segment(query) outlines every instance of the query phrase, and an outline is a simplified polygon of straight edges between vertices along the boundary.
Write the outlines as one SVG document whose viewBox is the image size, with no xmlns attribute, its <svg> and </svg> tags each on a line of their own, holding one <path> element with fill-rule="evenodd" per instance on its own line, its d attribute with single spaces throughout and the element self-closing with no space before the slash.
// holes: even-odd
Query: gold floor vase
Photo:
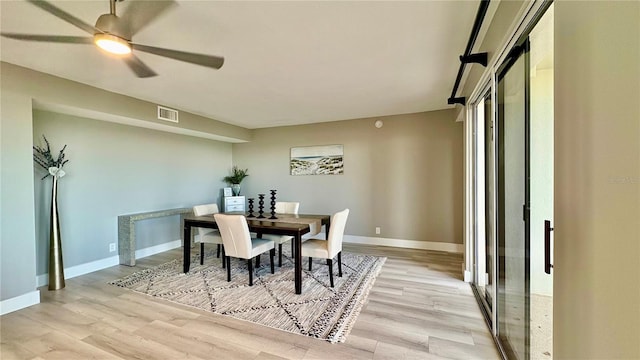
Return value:
<svg viewBox="0 0 640 360">
<path fill-rule="evenodd" d="M 62 250 L 59 221 L 57 205 L 57 193 L 58 177 L 53 175 L 50 223 L 50 244 L 49 267 L 49 281 L 48 290 L 58 290 L 65 287 L 64 268 L 63 263 Z"/>
</svg>

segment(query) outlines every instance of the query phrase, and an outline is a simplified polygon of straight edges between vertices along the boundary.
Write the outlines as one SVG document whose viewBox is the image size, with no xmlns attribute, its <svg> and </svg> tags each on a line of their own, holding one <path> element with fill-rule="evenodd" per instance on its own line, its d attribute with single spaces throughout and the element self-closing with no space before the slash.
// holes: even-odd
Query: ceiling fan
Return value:
<svg viewBox="0 0 640 360">
<path fill-rule="evenodd" d="M 76 44 L 94 44 L 106 51 L 119 56 L 138 77 L 143 78 L 152 77 L 158 75 L 132 52 L 137 51 L 145 52 L 185 62 L 199 65 L 215 69 L 221 68 L 225 58 L 209 55 L 161 48 L 139 44 L 132 42 L 132 37 L 144 27 L 150 23 L 163 12 L 176 5 L 175 1 L 171 0 L 155 1 L 131 1 L 124 14 L 116 16 L 116 0 L 110 0 L 110 13 L 101 15 L 97 20 L 94 27 L 48 2 L 41 0 L 27 0 L 28 2 L 92 35 L 92 37 L 6 33 L 0 33 L 0 35 L 8 38 L 20 40 Z"/>
</svg>

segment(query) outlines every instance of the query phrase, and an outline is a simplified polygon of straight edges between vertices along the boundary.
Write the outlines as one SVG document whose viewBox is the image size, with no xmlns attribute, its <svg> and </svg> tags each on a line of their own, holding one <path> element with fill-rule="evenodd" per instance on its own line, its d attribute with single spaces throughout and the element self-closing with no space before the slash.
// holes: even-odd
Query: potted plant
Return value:
<svg viewBox="0 0 640 360">
<path fill-rule="evenodd" d="M 248 169 L 241 169 L 237 166 L 233 166 L 231 173 L 231 175 L 225 176 L 222 180 L 231 186 L 235 197 L 236 196 L 240 195 L 240 184 L 244 178 L 248 177 Z"/>
</svg>

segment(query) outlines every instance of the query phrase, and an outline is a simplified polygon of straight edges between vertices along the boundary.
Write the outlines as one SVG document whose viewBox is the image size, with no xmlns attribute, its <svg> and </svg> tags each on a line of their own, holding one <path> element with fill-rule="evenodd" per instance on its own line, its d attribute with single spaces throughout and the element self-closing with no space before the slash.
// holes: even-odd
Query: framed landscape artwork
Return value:
<svg viewBox="0 0 640 360">
<path fill-rule="evenodd" d="M 344 173 L 343 160 L 343 145 L 325 145 L 321 146 L 299 147 L 291 148 L 290 159 L 290 169 L 291 175 L 340 175 Z"/>
</svg>

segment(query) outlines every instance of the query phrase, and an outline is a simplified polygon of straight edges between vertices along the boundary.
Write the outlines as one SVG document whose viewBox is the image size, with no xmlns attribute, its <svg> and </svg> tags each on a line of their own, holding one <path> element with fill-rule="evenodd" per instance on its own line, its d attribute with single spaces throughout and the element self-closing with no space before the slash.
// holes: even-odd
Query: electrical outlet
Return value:
<svg viewBox="0 0 640 360">
<path fill-rule="evenodd" d="M 116 243 L 110 243 L 109 246 L 109 251 L 111 252 L 115 252 L 116 250 Z"/>
<path fill-rule="evenodd" d="M 375 228 L 375 232 L 378 236 L 381 232 L 381 228 L 380 227 L 377 227 Z"/>
</svg>

